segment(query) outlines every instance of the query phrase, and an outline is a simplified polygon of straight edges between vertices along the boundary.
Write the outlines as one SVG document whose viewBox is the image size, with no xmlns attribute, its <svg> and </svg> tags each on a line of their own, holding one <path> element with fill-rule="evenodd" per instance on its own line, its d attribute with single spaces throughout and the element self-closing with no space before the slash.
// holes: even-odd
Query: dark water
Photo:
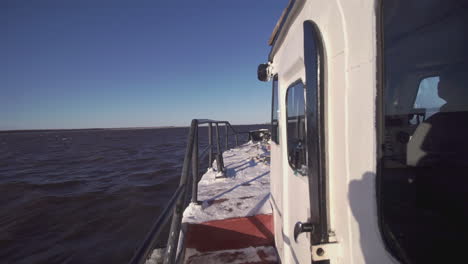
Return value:
<svg viewBox="0 0 468 264">
<path fill-rule="evenodd" d="M 163 129 L 105 130 L 49 131 L 30 132 L 0 133 L 0 262 L 5 263 L 127 263 L 178 184 L 188 131 L 187 127 Z M 263 126 L 237 126 L 240 131 L 260 128 Z M 206 138 L 206 130 L 200 130 L 200 139 Z M 207 140 L 201 140 L 202 145 Z"/>
</svg>

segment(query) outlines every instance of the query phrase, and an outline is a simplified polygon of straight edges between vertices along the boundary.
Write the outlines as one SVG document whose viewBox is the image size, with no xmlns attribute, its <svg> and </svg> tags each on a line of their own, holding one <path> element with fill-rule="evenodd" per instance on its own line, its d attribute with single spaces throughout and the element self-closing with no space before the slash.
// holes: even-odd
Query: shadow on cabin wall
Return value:
<svg viewBox="0 0 468 264">
<path fill-rule="evenodd" d="M 432 192 L 430 197 L 417 190 L 425 187 L 424 182 L 410 194 L 424 200 L 429 207 L 421 205 L 421 203 L 411 204 L 411 196 L 405 195 L 404 185 L 395 186 L 387 186 L 384 191 L 387 195 L 387 200 L 382 204 L 386 221 L 386 237 L 389 243 L 385 246 L 391 246 L 393 252 L 398 252 L 401 263 L 461 263 L 460 260 L 467 258 L 463 250 L 456 250 L 457 245 L 466 245 L 468 234 L 466 226 L 466 209 L 463 209 L 461 203 L 466 204 L 466 194 L 458 203 L 443 202 L 446 197 L 454 194 L 439 192 Z M 377 252 L 382 252 L 383 240 L 375 215 L 377 211 L 377 203 L 371 197 L 376 195 L 375 172 L 366 172 L 360 180 L 353 180 L 349 185 L 348 197 L 352 213 L 359 226 L 360 244 L 365 263 L 381 263 L 383 257 Z M 389 185 L 389 177 L 383 182 Z M 400 200 L 405 202 L 406 206 L 399 204 Z M 462 184 L 462 188 L 466 188 L 466 184 Z M 450 182 L 449 178 L 445 177 L 446 181 Z M 398 210 L 394 210 L 396 205 Z"/>
<path fill-rule="evenodd" d="M 366 172 L 363 176 L 361 180 L 354 180 L 350 182 L 348 196 L 352 213 L 359 226 L 359 232 L 361 248 L 364 259 L 364 263 L 379 263 L 382 261 L 376 253 L 375 249 L 381 242 L 376 239 L 376 232 L 379 232 L 378 224 L 374 215 L 377 211 L 375 201 L 374 199 L 369 199 L 370 197 L 375 196 L 375 185 L 374 180 L 376 176 L 374 172 Z"/>
</svg>

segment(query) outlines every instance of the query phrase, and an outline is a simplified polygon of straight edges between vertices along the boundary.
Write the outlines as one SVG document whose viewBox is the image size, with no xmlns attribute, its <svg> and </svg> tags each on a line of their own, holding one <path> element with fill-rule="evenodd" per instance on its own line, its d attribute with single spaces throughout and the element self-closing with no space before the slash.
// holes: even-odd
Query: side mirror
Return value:
<svg viewBox="0 0 468 264">
<path fill-rule="evenodd" d="M 258 80 L 266 82 L 267 81 L 269 81 L 270 77 L 269 69 L 270 65 L 268 64 L 261 64 L 258 66 L 257 73 Z"/>
</svg>

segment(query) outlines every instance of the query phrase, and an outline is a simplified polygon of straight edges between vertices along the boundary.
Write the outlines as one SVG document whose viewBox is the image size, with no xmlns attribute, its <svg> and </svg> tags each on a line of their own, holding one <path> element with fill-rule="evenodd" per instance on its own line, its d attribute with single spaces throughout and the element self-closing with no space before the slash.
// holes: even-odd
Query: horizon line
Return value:
<svg viewBox="0 0 468 264">
<path fill-rule="evenodd" d="M 182 126 L 171 125 L 167 126 L 153 126 L 131 127 L 101 127 L 79 128 L 51 128 L 37 129 L 33 128 L 29 129 L 5 129 L 7 130 L 0 129 L 0 133 L 4 133 L 25 132 L 39 132 L 44 131 L 42 132 L 51 131 L 65 131 L 88 130 L 120 130 L 143 129 L 154 129 L 177 128 L 189 128 L 190 126 L 191 125 L 186 126 Z M 230 124 L 234 126 L 245 125 L 266 125 L 271 123 L 269 122 L 263 122 L 265 123 L 243 124 Z"/>
</svg>

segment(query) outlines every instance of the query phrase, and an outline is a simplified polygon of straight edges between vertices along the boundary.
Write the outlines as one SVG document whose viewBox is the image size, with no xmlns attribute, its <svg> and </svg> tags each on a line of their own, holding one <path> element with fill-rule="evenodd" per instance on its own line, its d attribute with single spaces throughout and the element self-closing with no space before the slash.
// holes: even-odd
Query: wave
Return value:
<svg viewBox="0 0 468 264">
<path fill-rule="evenodd" d="M 129 261 L 134 251 L 144 238 L 150 227 L 178 186 L 186 145 L 187 128 L 169 128 L 165 129 L 56 131 L 0 134 L 1 149 L 0 162 L 0 201 L 2 205 L 0 212 L 0 258 L 3 263 L 120 263 Z M 166 241 L 162 240 L 156 243 L 162 245 Z"/>
</svg>

